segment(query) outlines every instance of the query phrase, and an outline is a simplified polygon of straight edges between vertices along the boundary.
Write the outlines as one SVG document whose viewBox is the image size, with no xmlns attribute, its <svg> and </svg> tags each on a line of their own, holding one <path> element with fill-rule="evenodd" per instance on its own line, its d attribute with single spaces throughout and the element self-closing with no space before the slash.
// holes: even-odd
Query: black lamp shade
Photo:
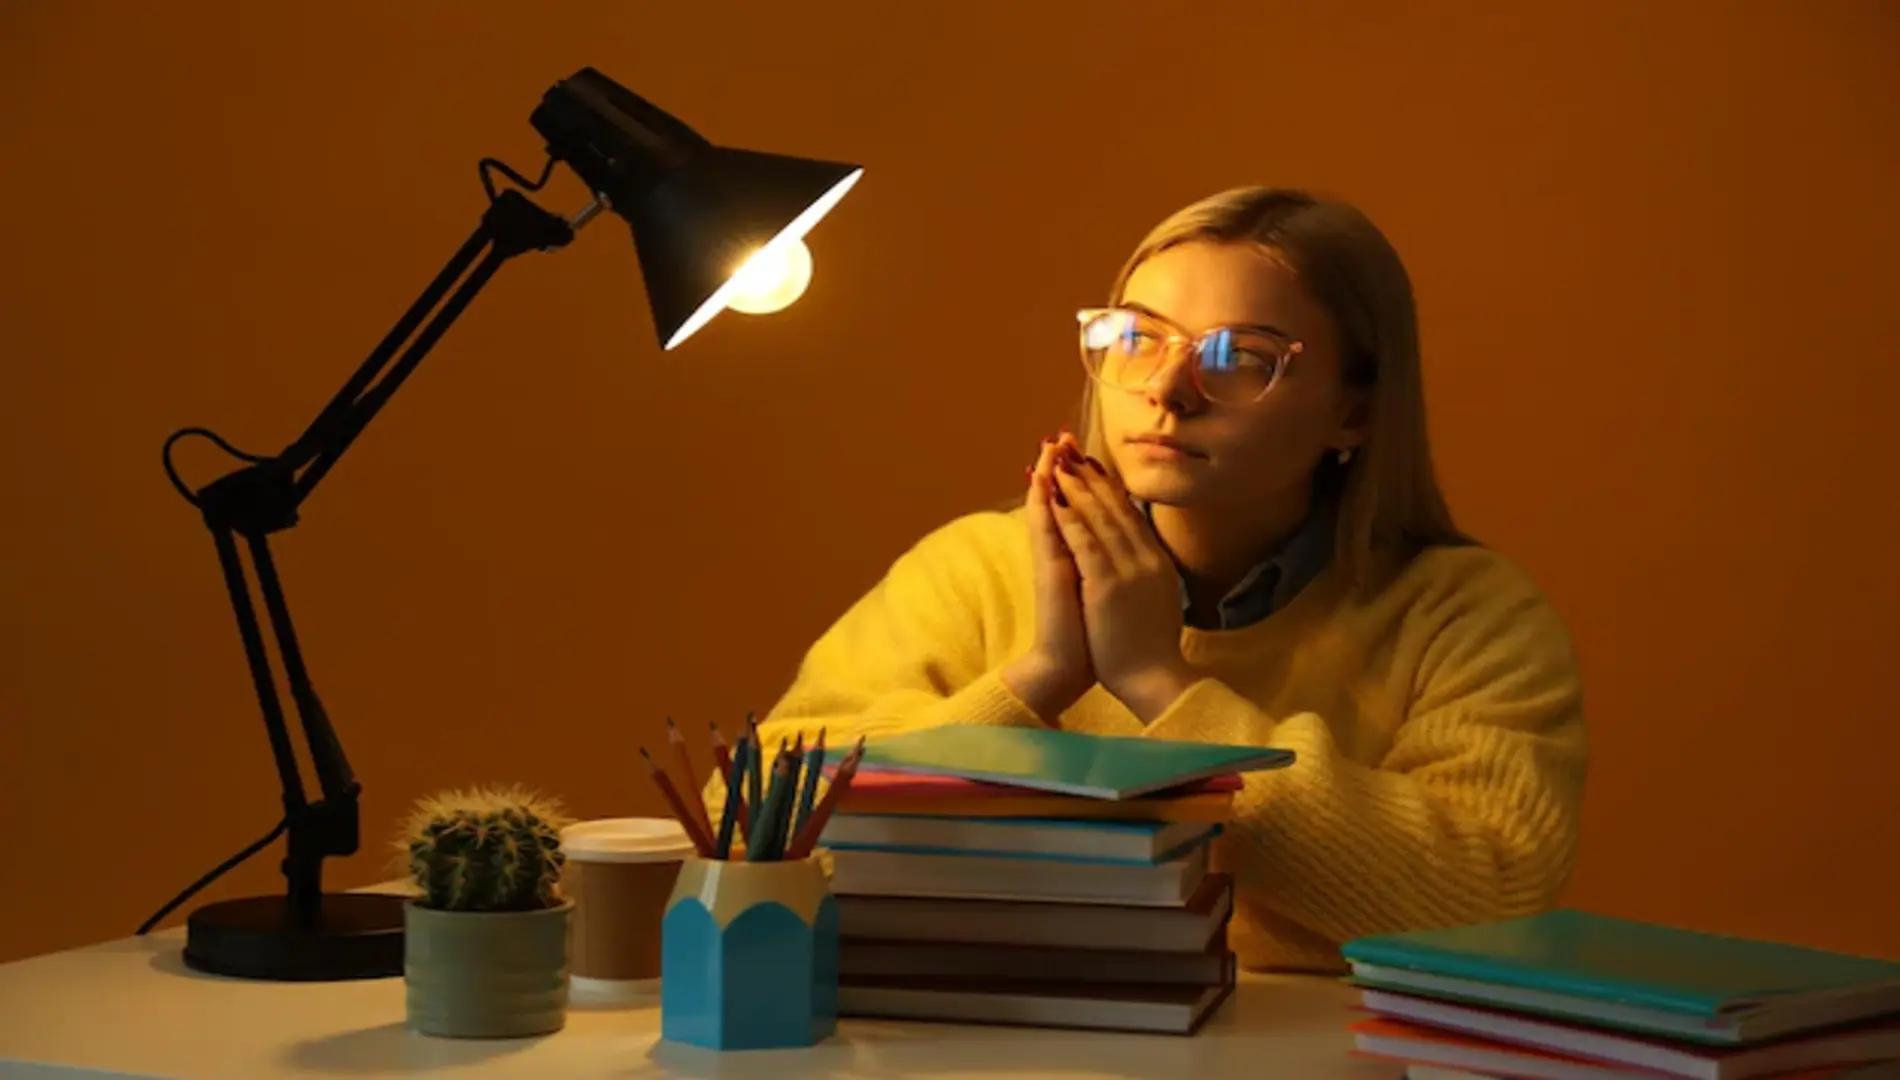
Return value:
<svg viewBox="0 0 1900 1080">
<path fill-rule="evenodd" d="M 863 173 L 856 165 L 734 149 L 711 143 L 685 123 L 589 67 L 551 87 L 530 119 L 547 140 L 550 155 L 564 162 L 631 227 L 658 335 L 663 349 L 673 349 L 717 314 L 731 294 L 734 276 L 749 258 L 772 242 L 797 242 L 836 204 Z"/>
<path fill-rule="evenodd" d="M 852 165 L 708 145 L 631 206 L 617 207 L 631 228 L 657 332 L 664 349 L 672 349 L 703 326 L 726 305 L 737 272 L 749 258 L 773 242 L 788 243 L 801 239 L 843 196 L 862 174 L 861 168 Z"/>
</svg>

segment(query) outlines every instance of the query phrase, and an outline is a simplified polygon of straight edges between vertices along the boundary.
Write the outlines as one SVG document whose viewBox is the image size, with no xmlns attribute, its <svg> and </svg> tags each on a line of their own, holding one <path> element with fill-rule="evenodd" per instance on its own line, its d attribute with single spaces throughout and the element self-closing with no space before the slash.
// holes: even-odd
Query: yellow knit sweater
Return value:
<svg viewBox="0 0 1900 1080">
<path fill-rule="evenodd" d="M 1566 882 L 1576 856 L 1587 752 L 1581 686 L 1566 628 L 1531 581 L 1510 562 L 1479 547 L 1447 548 L 1422 553 L 1376 596 L 1353 598 L 1330 570 L 1266 620 L 1238 631 L 1184 631 L 1182 650 L 1200 680 L 1147 727 L 1099 684 L 1059 718 L 1060 727 L 1086 732 L 1281 747 L 1297 752 L 1296 765 L 1246 777 L 1235 822 L 1214 845 L 1215 865 L 1235 874 L 1239 898 L 1229 936 L 1243 966 L 1258 969 L 1340 971 L 1339 945 L 1360 935 L 1496 919 L 1550 908 Z M 760 723 L 764 743 L 825 727 L 834 749 L 858 738 L 953 723 L 1031 725 L 1041 722 L 1002 682 L 997 669 L 1032 643 L 1034 624 L 1030 555 L 1021 511 L 976 513 L 956 519 L 920 540 L 808 650 L 787 693 Z M 709 806 L 721 806 L 724 792 L 715 778 L 705 793 Z"/>
</svg>

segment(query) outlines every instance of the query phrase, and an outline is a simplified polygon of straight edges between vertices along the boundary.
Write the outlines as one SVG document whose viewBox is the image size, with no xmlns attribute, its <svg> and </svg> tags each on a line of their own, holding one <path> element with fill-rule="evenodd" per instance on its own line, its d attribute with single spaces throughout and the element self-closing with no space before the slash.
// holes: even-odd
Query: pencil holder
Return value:
<svg viewBox="0 0 1900 1080">
<path fill-rule="evenodd" d="M 812 1046 L 832 1034 L 836 1027 L 839 941 L 836 906 L 821 866 L 812 858 L 778 861 L 732 861 L 690 858 L 683 863 L 662 924 L 662 1038 L 718 1051 Z"/>
</svg>

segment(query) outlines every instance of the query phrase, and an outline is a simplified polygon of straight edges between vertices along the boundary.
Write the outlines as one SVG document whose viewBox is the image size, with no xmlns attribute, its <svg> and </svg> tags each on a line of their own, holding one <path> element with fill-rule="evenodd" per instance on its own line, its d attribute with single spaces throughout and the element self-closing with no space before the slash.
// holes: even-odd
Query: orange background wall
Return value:
<svg viewBox="0 0 1900 1080">
<path fill-rule="evenodd" d="M 159 443 L 175 426 L 206 423 L 249 450 L 273 451 L 298 432 L 477 222 L 481 156 L 539 168 L 528 112 L 554 79 L 594 64 L 723 142 L 863 162 L 867 178 L 812 238 L 818 276 L 797 306 L 771 319 L 726 314 L 675 354 L 658 353 L 632 251 L 617 220 L 596 223 L 567 251 L 510 265 L 356 446 L 277 549 L 316 680 L 366 785 L 365 852 L 331 871 L 339 887 L 383 878 L 392 823 L 425 790 L 483 780 L 522 781 L 559 793 L 587 816 L 657 811 L 634 755 L 670 712 L 698 730 L 771 704 L 804 646 L 920 532 L 1015 490 L 1038 437 L 1064 421 L 1079 385 L 1070 309 L 1099 300 L 1120 259 L 1150 223 L 1189 199 L 1241 182 L 1311 185 L 1361 203 L 1391 234 L 1416 274 L 1426 338 L 1433 428 L 1449 493 L 1468 526 L 1531 569 L 1572 623 L 1589 683 L 1595 757 L 1575 904 L 1899 957 L 1900 716 L 1896 373 L 1900 165 L 1900 15 L 1887 3 L 1465 5 L 1160 2 L 891 4 L 669 4 L 8 4 L 0 15 L 0 669 L 1 959 L 119 935 L 276 819 L 276 784 L 208 537 L 160 472 Z M 227 876 L 201 900 L 277 888 L 275 849 Z M 180 458 L 195 483 L 226 465 L 196 442 Z M 566 211 L 583 201 L 565 176 L 548 200 Z"/>
</svg>

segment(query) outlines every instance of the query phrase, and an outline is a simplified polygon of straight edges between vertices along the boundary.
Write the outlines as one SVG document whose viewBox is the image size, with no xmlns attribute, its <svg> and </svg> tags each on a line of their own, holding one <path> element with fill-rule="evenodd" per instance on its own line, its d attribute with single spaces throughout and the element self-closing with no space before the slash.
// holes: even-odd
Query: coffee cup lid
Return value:
<svg viewBox="0 0 1900 1080">
<path fill-rule="evenodd" d="M 695 854 L 694 844 L 679 822 L 663 818 L 613 818 L 579 822 L 562 830 L 562 849 L 571 858 L 581 861 L 640 862 L 680 860 Z"/>
</svg>

